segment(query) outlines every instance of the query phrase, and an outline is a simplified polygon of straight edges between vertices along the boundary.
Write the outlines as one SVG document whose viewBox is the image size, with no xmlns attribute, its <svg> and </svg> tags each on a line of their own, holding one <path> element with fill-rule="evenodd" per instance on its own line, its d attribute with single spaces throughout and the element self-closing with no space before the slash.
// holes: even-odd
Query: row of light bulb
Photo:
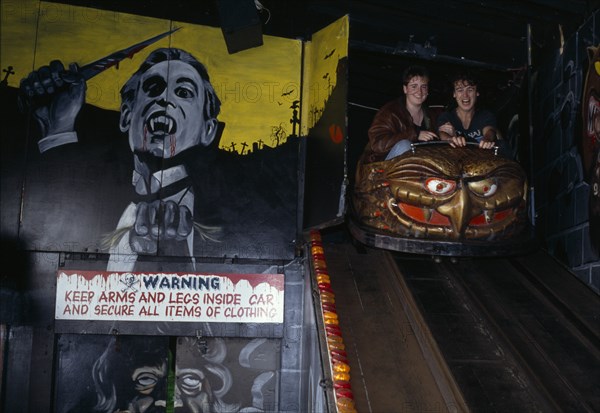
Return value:
<svg viewBox="0 0 600 413">
<path fill-rule="evenodd" d="M 350 369 L 335 304 L 335 295 L 331 287 L 330 277 L 327 268 L 320 231 L 315 230 L 310 232 L 310 242 L 312 265 L 316 282 L 318 288 L 321 311 L 325 328 L 326 340 L 336 405 L 338 413 L 356 413 L 354 398 L 350 382 Z"/>
</svg>

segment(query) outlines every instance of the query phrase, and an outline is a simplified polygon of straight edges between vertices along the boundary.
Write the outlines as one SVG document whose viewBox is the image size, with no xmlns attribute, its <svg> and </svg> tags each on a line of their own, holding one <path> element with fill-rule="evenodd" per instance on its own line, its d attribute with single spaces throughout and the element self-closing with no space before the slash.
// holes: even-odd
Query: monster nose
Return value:
<svg viewBox="0 0 600 413">
<path fill-rule="evenodd" d="M 452 238 L 458 239 L 463 237 L 465 229 L 470 220 L 470 212 L 471 204 L 468 191 L 465 185 L 461 183 L 460 189 L 454 194 L 450 201 L 438 207 L 437 211 L 449 218 L 452 226 L 453 232 L 451 235 Z"/>
</svg>

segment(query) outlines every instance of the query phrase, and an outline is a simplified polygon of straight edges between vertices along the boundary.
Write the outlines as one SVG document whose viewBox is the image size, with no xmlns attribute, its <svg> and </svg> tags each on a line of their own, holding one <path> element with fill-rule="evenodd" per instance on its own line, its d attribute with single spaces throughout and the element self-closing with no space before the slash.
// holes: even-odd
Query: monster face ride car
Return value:
<svg viewBox="0 0 600 413">
<path fill-rule="evenodd" d="M 365 244 L 400 251 L 441 255 L 506 255 L 512 252 L 518 252 L 519 241 L 527 230 L 527 202 L 528 186 L 526 174 L 517 162 L 499 156 L 492 150 L 484 150 L 472 145 L 462 148 L 454 148 L 444 142 L 413 144 L 411 151 L 390 160 L 366 163 L 361 160 L 357 165 L 355 186 L 352 196 L 352 216 L 350 228 L 354 236 Z"/>
</svg>

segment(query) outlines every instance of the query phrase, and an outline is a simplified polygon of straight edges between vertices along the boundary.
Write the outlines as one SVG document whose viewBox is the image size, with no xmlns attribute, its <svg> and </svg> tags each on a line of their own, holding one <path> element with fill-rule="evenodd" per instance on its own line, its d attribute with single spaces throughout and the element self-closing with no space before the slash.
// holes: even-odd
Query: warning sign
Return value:
<svg viewBox="0 0 600 413">
<path fill-rule="evenodd" d="M 58 271 L 57 276 L 57 290 L 55 318 L 62 320 L 101 320 L 146 321 L 219 322 L 252 323 L 283 323 L 284 291 L 284 274 L 222 274 L 166 273 L 101 272 L 89 271 Z"/>
</svg>

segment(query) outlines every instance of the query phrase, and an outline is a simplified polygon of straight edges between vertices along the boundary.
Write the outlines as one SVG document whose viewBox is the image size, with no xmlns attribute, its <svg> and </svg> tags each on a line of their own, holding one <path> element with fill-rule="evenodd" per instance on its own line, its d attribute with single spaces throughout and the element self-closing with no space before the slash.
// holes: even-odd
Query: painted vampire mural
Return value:
<svg viewBox="0 0 600 413">
<path fill-rule="evenodd" d="M 326 47 L 338 51 L 324 63 L 311 63 L 312 79 L 324 79 L 306 86 L 305 99 L 301 99 L 302 43 L 296 40 L 268 38 L 263 47 L 232 55 L 226 53 L 220 29 L 120 14 L 118 21 L 100 11 L 43 3 L 38 20 L 18 26 L 18 15 L 10 29 L 23 33 L 13 36 L 2 63 L 6 74 L 3 94 L 11 106 L 1 133 L 14 139 L 3 157 L 3 192 L 20 195 L 2 202 L 2 232 L 23 238 L 37 249 L 52 251 L 84 251 L 110 254 L 108 270 L 131 271 L 139 260 L 149 256 L 217 257 L 267 259 L 293 258 L 298 230 L 298 177 L 300 140 L 318 123 L 337 80 L 336 72 L 340 59 L 345 59 L 344 37 L 332 37 Z M 301 122 L 302 110 L 307 112 L 305 124 Z"/>
</svg>

